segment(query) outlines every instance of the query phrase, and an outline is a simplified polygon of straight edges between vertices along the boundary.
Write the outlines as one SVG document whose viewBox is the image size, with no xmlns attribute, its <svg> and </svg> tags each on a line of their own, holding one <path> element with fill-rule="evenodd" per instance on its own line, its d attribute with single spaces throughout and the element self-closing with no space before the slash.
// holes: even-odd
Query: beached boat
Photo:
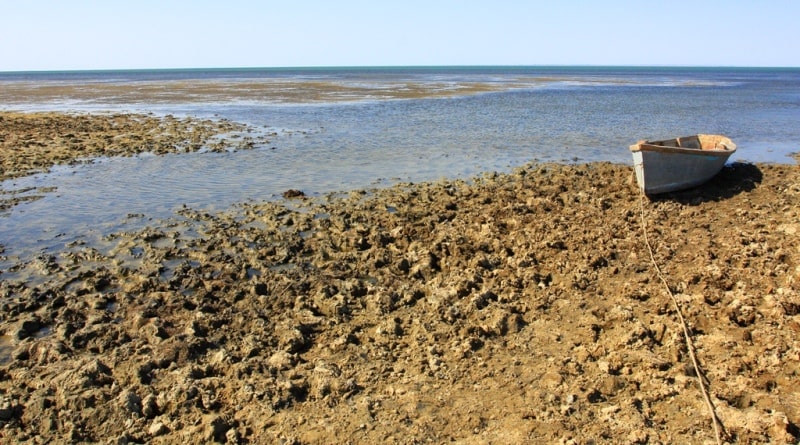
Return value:
<svg viewBox="0 0 800 445">
<path fill-rule="evenodd" d="M 630 147 L 634 161 L 634 167 L 638 184 L 645 194 L 659 194 L 689 188 L 702 184 L 718 173 L 736 149 L 736 145 L 726 136 L 698 134 L 689 136 L 657 141 L 640 141 Z"/>
</svg>

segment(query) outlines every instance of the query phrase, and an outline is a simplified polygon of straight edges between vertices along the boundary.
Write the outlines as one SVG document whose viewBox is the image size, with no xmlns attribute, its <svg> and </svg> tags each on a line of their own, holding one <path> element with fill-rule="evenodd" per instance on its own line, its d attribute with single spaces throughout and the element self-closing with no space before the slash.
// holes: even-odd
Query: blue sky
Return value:
<svg viewBox="0 0 800 445">
<path fill-rule="evenodd" d="M 705 66 L 800 66 L 800 1 L 790 0 L 687 0 L 653 1 L 649 0 L 443 1 L 282 0 L 278 1 L 206 0 L 0 0 L 0 71 L 39 70 L 163 68 L 430 65 L 676 65 Z"/>
</svg>

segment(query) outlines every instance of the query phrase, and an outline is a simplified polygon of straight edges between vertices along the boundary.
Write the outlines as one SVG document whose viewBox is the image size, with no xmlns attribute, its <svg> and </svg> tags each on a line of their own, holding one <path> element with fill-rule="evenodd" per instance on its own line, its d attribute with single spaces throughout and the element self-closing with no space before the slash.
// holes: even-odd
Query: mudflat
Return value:
<svg viewBox="0 0 800 445">
<path fill-rule="evenodd" d="M 265 143 L 265 136 L 248 135 L 244 125 L 221 119 L 177 118 L 171 115 L 157 116 L 149 114 L 107 113 L 100 114 L 44 112 L 34 113 L 0 112 L 0 181 L 48 171 L 53 165 L 65 164 L 90 163 L 98 157 L 131 156 L 145 152 L 157 154 L 194 152 L 200 150 L 219 152 L 252 148 L 257 143 Z M 0 190 L 0 211 L 21 202 L 41 197 L 26 190 Z"/>
<path fill-rule="evenodd" d="M 135 232 L 110 235 L 118 246 L 107 253 L 79 243 L 20 264 L 0 282 L 0 436 L 3 442 L 175 443 L 180 442 L 319 444 L 326 443 L 716 443 L 711 414 L 698 383 L 700 374 L 722 426 L 721 441 L 743 443 L 796 443 L 800 436 L 800 241 L 800 178 L 797 165 L 733 164 L 700 188 L 650 199 L 640 197 L 631 166 L 595 163 L 580 165 L 529 165 L 509 173 L 308 198 L 298 191 L 282 202 L 247 203 L 219 215 L 183 209 L 181 222 L 162 221 Z M 675 303 L 685 319 L 701 370 L 693 365 Z M 132 122 L 126 137 L 160 133 Z M 16 132 L 3 129 L 3 152 Z M 109 116 L 83 116 L 104 121 Z"/>
</svg>

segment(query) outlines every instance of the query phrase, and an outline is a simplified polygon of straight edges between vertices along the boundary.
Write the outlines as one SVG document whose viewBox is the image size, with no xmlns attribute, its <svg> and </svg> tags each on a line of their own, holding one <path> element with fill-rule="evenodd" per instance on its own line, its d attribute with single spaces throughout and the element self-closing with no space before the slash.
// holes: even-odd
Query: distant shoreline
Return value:
<svg viewBox="0 0 800 445">
<path fill-rule="evenodd" d="M 277 73 L 299 71 L 317 72 L 334 71 L 360 71 L 365 70 L 389 72 L 411 70 L 490 70 L 539 69 L 545 71 L 567 69 L 584 69 L 588 70 L 603 69 L 623 69 L 686 70 L 767 70 L 800 71 L 800 67 L 782 66 L 765 66 L 665 65 L 388 65 L 386 66 L 317 66 L 275 67 L 171 67 L 149 68 L 114 68 L 80 69 L 26 70 L 8 70 L 0 71 L 0 81 L 5 76 L 28 75 L 42 74 L 46 75 L 61 74 L 69 75 L 76 74 L 159 73 L 167 74 L 172 73 L 213 73 L 236 72 L 248 73 L 259 72 L 273 72 Z"/>
</svg>

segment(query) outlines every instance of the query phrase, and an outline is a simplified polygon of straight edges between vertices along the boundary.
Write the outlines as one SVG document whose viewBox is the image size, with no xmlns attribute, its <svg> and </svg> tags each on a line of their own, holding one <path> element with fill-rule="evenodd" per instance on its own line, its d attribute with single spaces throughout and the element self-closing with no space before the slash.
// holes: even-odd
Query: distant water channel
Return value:
<svg viewBox="0 0 800 445">
<path fill-rule="evenodd" d="M 115 231 L 137 229 L 171 216 L 182 205 L 211 211 L 227 209 L 239 202 L 279 199 L 282 192 L 292 187 L 311 195 L 388 185 L 398 182 L 470 177 L 489 171 L 505 172 L 530 162 L 579 162 L 606 161 L 631 164 L 627 146 L 642 138 L 657 139 L 697 133 L 724 133 L 740 147 L 732 161 L 790 163 L 790 154 L 800 150 L 800 69 L 700 68 L 534 67 L 454 67 L 450 68 L 365 68 L 253 69 L 0 73 L 0 109 L 23 111 L 115 111 L 226 119 L 250 125 L 258 133 L 273 134 L 266 143 L 244 151 L 101 159 L 91 164 L 56 168 L 52 172 L 0 183 L 0 190 L 38 189 L 45 198 L 18 205 L 0 217 L 0 240 L 8 260 L 0 261 L 0 272 L 16 262 L 78 240 L 90 242 Z"/>
</svg>

